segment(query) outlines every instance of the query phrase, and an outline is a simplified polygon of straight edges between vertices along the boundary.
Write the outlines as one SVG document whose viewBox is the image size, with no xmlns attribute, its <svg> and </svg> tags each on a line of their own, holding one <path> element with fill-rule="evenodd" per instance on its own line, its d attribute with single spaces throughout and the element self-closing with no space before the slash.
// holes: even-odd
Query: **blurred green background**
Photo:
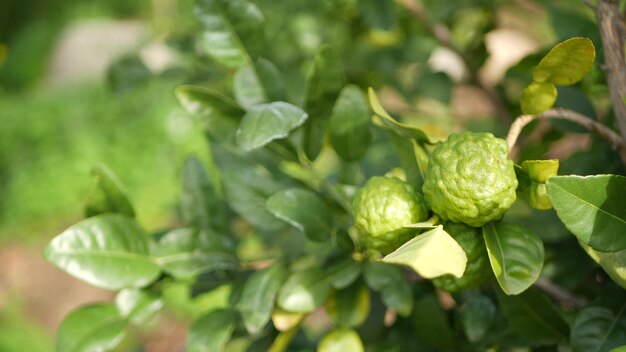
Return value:
<svg viewBox="0 0 626 352">
<path fill-rule="evenodd" d="M 103 163 L 115 172 L 127 187 L 141 223 L 151 230 L 170 225 L 176 220 L 180 173 L 184 159 L 189 153 L 204 154 L 205 146 L 201 131 L 180 108 L 172 91 L 182 81 L 175 73 L 163 72 L 165 66 L 177 59 L 164 43 L 166 34 L 176 25 L 179 13 L 190 11 L 191 1 L 161 0 L 93 0 L 87 1 L 65 0 L 2 1 L 0 13 L 0 268 L 0 351 L 54 351 L 54 331 L 63 314 L 77 305 L 110 298 L 110 293 L 93 289 L 59 273 L 41 259 L 41 249 L 47 241 L 82 216 L 84 202 L 94 184 L 89 172 L 95 164 Z M 115 72 L 108 72 L 109 64 L 139 51 L 147 65 L 140 67 L 133 87 L 116 86 Z"/>
</svg>

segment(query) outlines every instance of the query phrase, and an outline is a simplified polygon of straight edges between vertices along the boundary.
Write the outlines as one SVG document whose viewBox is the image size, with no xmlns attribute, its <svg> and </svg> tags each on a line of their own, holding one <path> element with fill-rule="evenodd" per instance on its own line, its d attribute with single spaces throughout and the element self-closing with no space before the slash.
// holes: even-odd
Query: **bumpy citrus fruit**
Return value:
<svg viewBox="0 0 626 352">
<path fill-rule="evenodd" d="M 482 133 L 464 132 L 450 135 L 446 141 L 435 148 L 430 157 L 423 187 L 424 197 L 431 209 L 443 219 L 455 222 L 462 222 L 471 226 L 479 227 L 491 221 L 501 218 L 516 199 L 516 189 L 518 182 L 515 175 L 513 162 L 508 158 L 508 147 L 505 141 L 495 137 L 490 133 Z"/>
<path fill-rule="evenodd" d="M 355 225 L 368 248 L 376 249 L 384 253 L 390 253 L 413 236 L 414 231 L 402 227 L 404 226 L 426 220 L 428 216 L 428 210 L 421 196 L 415 189 L 405 182 L 397 178 L 376 176 L 370 179 L 358 192 L 353 201 L 353 214 Z"/>
<path fill-rule="evenodd" d="M 463 289 L 471 288 L 479 286 L 487 281 L 491 276 L 490 264 L 485 246 L 479 228 L 471 227 L 461 223 L 445 223 L 444 230 L 450 234 L 459 244 L 465 252 L 467 257 L 467 261 L 466 268 L 462 277 L 458 278 L 451 275 L 443 275 L 432 280 L 433 284 L 440 289 L 450 292 L 454 292 Z"/>
</svg>

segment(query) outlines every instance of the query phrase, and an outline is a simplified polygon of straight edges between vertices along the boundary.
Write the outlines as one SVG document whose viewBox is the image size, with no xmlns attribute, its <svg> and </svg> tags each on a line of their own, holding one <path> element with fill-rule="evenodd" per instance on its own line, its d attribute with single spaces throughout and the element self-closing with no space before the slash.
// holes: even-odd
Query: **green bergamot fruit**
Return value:
<svg viewBox="0 0 626 352">
<path fill-rule="evenodd" d="M 500 219 L 516 199 L 516 188 L 518 184 L 514 169 L 514 164 L 508 157 L 508 147 L 505 141 L 495 137 L 490 133 L 482 133 L 464 132 L 451 134 L 446 141 L 436 147 L 430 157 L 423 187 L 424 197 L 431 210 L 445 220 L 456 222 L 462 222 L 470 226 L 479 227 L 491 221 Z"/>
<path fill-rule="evenodd" d="M 388 254 L 413 237 L 415 230 L 403 228 L 403 226 L 423 221 L 428 218 L 428 210 L 421 196 L 412 186 L 397 178 L 376 176 L 370 179 L 357 193 L 353 202 L 353 214 L 355 226 L 359 231 L 361 237 L 368 248 L 374 249 Z"/>
<path fill-rule="evenodd" d="M 432 280 L 433 284 L 440 289 L 450 292 L 454 292 L 459 290 L 477 287 L 488 281 L 491 276 L 491 269 L 489 260 L 480 229 L 460 223 L 444 223 L 444 230 L 453 237 L 462 248 L 466 254 L 467 258 L 466 268 L 462 277 L 458 279 L 452 275 L 443 275 Z"/>
</svg>

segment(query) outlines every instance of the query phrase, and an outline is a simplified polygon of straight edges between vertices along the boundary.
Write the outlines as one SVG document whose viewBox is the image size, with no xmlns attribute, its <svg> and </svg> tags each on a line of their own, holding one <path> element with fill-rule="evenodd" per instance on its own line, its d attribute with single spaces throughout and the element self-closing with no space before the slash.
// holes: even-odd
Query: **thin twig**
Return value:
<svg viewBox="0 0 626 352">
<path fill-rule="evenodd" d="M 588 130 L 597 134 L 611 145 L 615 149 L 624 149 L 624 140 L 619 134 L 600 123 L 584 115 L 574 111 L 562 108 L 554 108 L 535 115 L 523 115 L 518 117 L 511 126 L 506 140 L 511 152 L 523 128 L 532 121 L 540 119 L 561 119 L 570 121 L 580 125 Z"/>
<path fill-rule="evenodd" d="M 470 83 L 484 92 L 487 97 L 491 102 L 497 111 L 497 116 L 501 117 L 504 122 L 510 122 L 513 118 L 505 105 L 502 98 L 494 88 L 484 83 L 477 74 L 472 69 L 471 61 L 464 52 L 457 47 L 452 41 L 450 31 L 446 25 L 433 21 L 422 5 L 417 0 L 400 0 L 400 4 L 422 23 L 438 42 L 444 47 L 450 50 L 459 56 L 468 70 Z"/>
<path fill-rule="evenodd" d="M 584 307 L 587 303 L 587 300 L 585 298 L 577 296 L 569 292 L 563 288 L 548 280 L 544 278 L 540 278 L 533 284 L 553 298 L 559 302 L 570 306 L 577 309 Z"/>
</svg>

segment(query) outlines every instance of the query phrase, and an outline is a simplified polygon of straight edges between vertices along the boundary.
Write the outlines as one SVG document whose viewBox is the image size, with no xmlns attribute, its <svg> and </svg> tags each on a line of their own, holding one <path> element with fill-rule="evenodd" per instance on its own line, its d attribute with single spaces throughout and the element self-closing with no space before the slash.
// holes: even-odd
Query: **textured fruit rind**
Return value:
<svg viewBox="0 0 626 352">
<path fill-rule="evenodd" d="M 402 228 L 403 226 L 426 220 L 428 216 L 428 210 L 422 196 L 411 186 L 398 178 L 377 176 L 371 178 L 357 193 L 353 201 L 353 214 L 355 225 L 368 248 L 375 249 L 388 254 L 413 237 L 414 230 Z"/>
<path fill-rule="evenodd" d="M 446 223 L 443 228 L 451 237 L 455 239 L 465 252 L 467 257 L 467 261 L 466 268 L 462 277 L 458 279 L 452 275 L 444 275 L 432 280 L 433 284 L 440 289 L 450 292 L 454 292 L 462 289 L 473 288 L 479 286 L 488 281 L 491 276 L 491 269 L 486 248 L 481 233 L 480 229 L 459 223 Z"/>
<path fill-rule="evenodd" d="M 462 222 L 470 226 L 479 227 L 491 221 L 501 218 L 516 199 L 516 190 L 518 183 L 515 174 L 513 162 L 508 158 L 508 147 L 505 141 L 495 137 L 490 133 L 482 133 L 464 132 L 450 135 L 446 141 L 435 148 L 430 157 L 423 187 L 424 197 L 430 208 L 444 220 L 455 222 Z"/>
</svg>

